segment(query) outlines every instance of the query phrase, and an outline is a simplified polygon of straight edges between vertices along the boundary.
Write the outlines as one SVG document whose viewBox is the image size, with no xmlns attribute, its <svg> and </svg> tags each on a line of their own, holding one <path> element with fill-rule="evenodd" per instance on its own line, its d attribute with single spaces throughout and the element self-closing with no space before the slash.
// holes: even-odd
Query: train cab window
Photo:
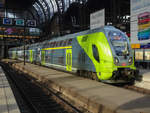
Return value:
<svg viewBox="0 0 150 113">
<path fill-rule="evenodd" d="M 110 39 L 110 41 L 117 56 L 128 56 L 129 54 L 129 50 L 130 50 L 128 45 L 127 36 L 121 32 L 117 31 L 110 31 L 108 35 Z"/>
<path fill-rule="evenodd" d="M 93 55 L 95 59 L 99 62 L 100 60 L 99 61 L 99 56 L 98 47 L 97 49 L 96 45 L 92 45 Z"/>
</svg>

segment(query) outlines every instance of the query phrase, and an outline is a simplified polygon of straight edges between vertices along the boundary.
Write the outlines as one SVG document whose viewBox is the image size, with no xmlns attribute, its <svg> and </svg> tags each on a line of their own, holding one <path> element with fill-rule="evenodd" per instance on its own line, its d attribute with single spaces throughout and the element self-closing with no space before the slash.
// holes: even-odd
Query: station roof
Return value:
<svg viewBox="0 0 150 113">
<path fill-rule="evenodd" d="M 89 9 L 90 11 L 90 13 L 104 8 L 108 10 L 107 12 L 109 13 L 110 12 L 115 12 L 111 14 L 110 16 L 113 17 L 113 15 L 111 15 L 116 13 L 119 12 L 119 15 L 125 16 L 123 15 L 129 15 L 130 13 L 130 0 L 6 0 L 6 8 L 12 9 L 25 10 L 26 10 L 31 13 L 37 13 L 35 18 L 40 19 L 38 20 L 42 23 L 46 21 L 49 21 L 53 16 L 56 13 L 62 14 L 62 13 L 66 12 L 68 8 L 69 8 L 72 3 L 79 3 L 83 5 Z"/>
<path fill-rule="evenodd" d="M 104 9 L 105 9 L 105 25 L 112 25 L 116 27 L 124 29 L 122 30 L 129 33 L 130 29 L 130 0 L 4 0 L 5 2 L 5 6 L 1 8 L 0 9 L 0 14 L 2 9 L 6 14 L 5 17 L 10 18 L 18 18 L 29 19 L 33 19 L 37 21 L 38 26 L 40 26 L 43 33 L 41 37 L 47 39 L 53 35 L 57 35 L 57 36 L 61 33 L 55 34 L 55 32 L 67 32 L 72 33 L 82 31 L 88 29 L 89 29 L 90 19 L 90 14 L 99 10 Z"/>
</svg>

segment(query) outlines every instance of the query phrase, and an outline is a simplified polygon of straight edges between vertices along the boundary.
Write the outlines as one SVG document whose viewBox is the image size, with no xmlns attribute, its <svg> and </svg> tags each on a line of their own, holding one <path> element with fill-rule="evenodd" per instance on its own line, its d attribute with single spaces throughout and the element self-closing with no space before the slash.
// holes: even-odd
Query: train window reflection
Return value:
<svg viewBox="0 0 150 113">
<path fill-rule="evenodd" d="M 116 54 L 116 55 L 121 56 L 128 55 L 129 53 L 129 49 L 128 45 L 127 38 L 124 34 L 118 31 L 110 31 L 109 34 L 110 41 Z"/>
</svg>

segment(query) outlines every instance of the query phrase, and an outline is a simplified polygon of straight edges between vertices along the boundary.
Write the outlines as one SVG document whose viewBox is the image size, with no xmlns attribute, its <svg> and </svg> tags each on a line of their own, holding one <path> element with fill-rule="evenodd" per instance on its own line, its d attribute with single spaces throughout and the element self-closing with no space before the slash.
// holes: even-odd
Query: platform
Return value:
<svg viewBox="0 0 150 113">
<path fill-rule="evenodd" d="M 136 81 L 135 86 L 143 88 L 148 89 L 150 90 L 150 70 L 146 69 L 140 69 L 140 73 L 143 77 L 142 81 L 141 82 L 137 82 Z"/>
<path fill-rule="evenodd" d="M 4 72 L 3 71 L 1 67 L 0 68 L 0 113 L 20 113 L 20 111 L 17 104 L 14 96 L 10 86 L 8 82 Z"/>
<path fill-rule="evenodd" d="M 23 65 L 23 63 L 16 63 L 11 61 L 11 66 L 23 72 L 27 73 L 31 76 L 35 78 L 40 82 L 46 86 L 46 87 L 55 89 L 57 91 L 61 94 L 65 95 L 65 96 L 73 101 L 74 105 L 75 105 L 79 107 L 83 107 L 87 109 L 91 112 L 94 113 L 150 113 L 150 96 L 138 93 L 125 89 L 116 87 L 98 82 L 97 81 L 91 80 L 73 75 L 68 73 L 58 71 L 47 68 L 32 64 L 28 63 L 25 64 L 27 65 Z M 3 60 L 4 63 L 4 61 L 8 63 L 9 63 L 9 60 Z"/>
</svg>

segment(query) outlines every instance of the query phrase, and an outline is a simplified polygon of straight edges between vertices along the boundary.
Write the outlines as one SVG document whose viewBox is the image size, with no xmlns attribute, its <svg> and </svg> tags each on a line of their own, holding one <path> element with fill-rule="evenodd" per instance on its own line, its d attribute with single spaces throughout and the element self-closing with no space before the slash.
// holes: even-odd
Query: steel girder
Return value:
<svg viewBox="0 0 150 113">
<path fill-rule="evenodd" d="M 32 7 L 28 9 L 31 9 L 31 11 L 33 14 L 34 16 L 34 14 L 38 17 L 34 19 L 36 19 L 38 24 L 41 24 L 39 22 L 40 16 L 37 11 L 34 7 Z M 33 13 L 33 11 L 34 11 L 34 12 Z"/>
</svg>

